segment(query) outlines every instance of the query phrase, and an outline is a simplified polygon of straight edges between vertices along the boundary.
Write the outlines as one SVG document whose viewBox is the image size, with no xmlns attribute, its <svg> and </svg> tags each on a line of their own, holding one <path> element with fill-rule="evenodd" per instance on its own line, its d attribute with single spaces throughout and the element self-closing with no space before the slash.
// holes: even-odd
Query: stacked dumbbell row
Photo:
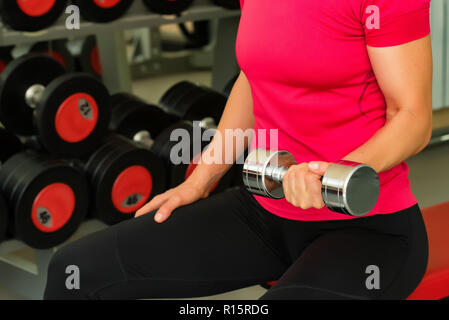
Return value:
<svg viewBox="0 0 449 320">
<path fill-rule="evenodd" d="M 36 248 L 47 248 L 65 241 L 77 228 L 86 215 L 91 215 L 109 224 L 113 224 L 132 217 L 132 213 L 155 195 L 182 182 L 191 172 L 196 164 L 173 166 L 167 152 L 172 146 L 169 137 L 172 130 L 183 126 L 188 130 L 192 130 L 192 123 L 179 123 L 180 119 L 199 120 L 208 116 L 218 121 L 226 101 L 225 97 L 208 89 L 183 82 L 170 89 L 161 101 L 167 112 L 158 107 L 147 104 L 133 96 L 125 94 L 116 95 L 110 99 L 106 89 L 98 80 L 87 75 L 66 73 L 58 62 L 46 56 L 28 56 L 16 60 L 6 68 L 0 79 L 0 117 L 4 126 L 21 137 L 27 147 L 35 150 L 20 151 L 23 146 L 9 148 L 17 152 L 5 152 L 0 178 L 0 184 L 10 212 L 10 234 Z M 233 177 L 230 173 L 220 183 L 216 190 L 221 190 L 229 186 Z M 107 126 L 120 135 L 106 133 Z M 150 149 L 148 137 L 156 137 Z M 111 122 L 109 118 L 111 101 L 113 106 Z M 213 109 L 206 108 L 213 104 L 220 106 Z M 0 218 L 0 232 L 5 223 Z M 10 137 L 4 141 L 16 141 Z M 1 145 L 15 145 L 7 142 Z"/>
<path fill-rule="evenodd" d="M 87 36 L 82 42 L 78 41 L 73 44 L 74 49 L 68 50 L 72 43 L 69 44 L 66 40 L 61 39 L 36 43 L 30 46 L 29 49 L 19 51 L 19 54 L 15 53 L 16 56 L 42 54 L 47 55 L 55 59 L 64 66 L 67 72 L 82 71 L 100 78 L 102 73 L 98 49 L 95 36 Z M 5 47 L 0 47 L 0 75 L 10 62 L 14 60 L 13 55 L 14 46 L 7 46 Z M 78 54 L 75 56 L 75 51 Z"/>
<path fill-rule="evenodd" d="M 105 172 L 109 178 L 117 169 L 119 174 L 131 165 L 134 158 L 143 167 L 154 169 L 147 152 L 138 148 L 131 142 L 118 144 L 114 150 L 105 152 L 104 140 L 107 133 L 110 116 L 110 97 L 105 87 L 95 78 L 85 74 L 67 73 L 59 62 L 47 56 L 27 56 L 15 60 L 6 67 L 0 78 L 0 118 L 4 127 L 15 134 L 20 136 L 25 145 L 36 150 L 6 156 L 0 175 L 0 184 L 12 216 L 10 229 L 12 234 L 33 247 L 42 248 L 53 246 L 66 240 L 76 229 L 87 213 L 88 204 L 108 200 L 101 199 L 95 194 L 89 198 L 88 184 L 94 188 L 100 183 L 105 184 L 102 174 Z M 128 172 L 107 185 L 118 200 L 127 189 L 126 184 L 129 176 Z M 156 173 L 153 177 L 154 184 L 163 186 L 163 181 L 159 181 Z M 154 186 L 154 192 L 161 192 Z"/>
<path fill-rule="evenodd" d="M 93 22 L 104 23 L 112 21 L 121 18 L 127 13 L 134 0 L 73 0 L 69 1 L 65 0 L 22 0 L 18 1 L 4 0 L 0 0 L 0 13 L 3 23 L 7 25 L 12 29 L 22 31 L 35 31 L 44 29 L 55 23 L 65 11 L 68 5 L 72 4 L 78 6 L 83 19 Z M 160 14 L 178 14 L 189 8 L 193 4 L 194 0 L 142 0 L 145 5 L 150 11 Z M 239 0 L 212 0 L 213 3 L 228 9 L 237 9 L 239 6 Z"/>
<path fill-rule="evenodd" d="M 89 202 L 88 182 L 81 166 L 74 162 L 65 159 L 86 159 L 100 144 L 107 131 L 110 117 L 110 99 L 109 94 L 101 82 L 89 75 L 76 73 L 67 73 L 63 66 L 56 60 L 44 55 L 30 55 L 15 60 L 6 67 L 0 78 L 0 120 L 7 131 L 1 132 L 11 150 L 25 150 L 21 152 L 10 152 L 3 154 L 0 184 L 10 212 L 9 234 L 36 248 L 45 248 L 53 246 L 66 240 L 77 228 L 86 215 Z M 13 133 L 20 136 L 24 145 L 11 137 Z M 29 150 L 32 145 L 36 151 Z"/>
</svg>

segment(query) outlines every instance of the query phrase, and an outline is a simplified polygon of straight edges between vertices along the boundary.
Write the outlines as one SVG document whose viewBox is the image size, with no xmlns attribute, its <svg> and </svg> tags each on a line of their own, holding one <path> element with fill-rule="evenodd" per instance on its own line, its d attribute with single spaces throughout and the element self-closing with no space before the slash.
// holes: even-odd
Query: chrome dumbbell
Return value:
<svg viewBox="0 0 449 320">
<path fill-rule="evenodd" d="M 322 184 L 322 196 L 326 207 L 335 212 L 341 213 L 358 217 L 365 215 L 373 209 L 377 202 L 380 190 L 380 184 L 378 176 L 375 170 L 368 165 L 347 161 L 341 161 L 338 163 L 333 163 L 326 171 L 321 180 Z M 283 177 L 290 166 L 298 164 L 292 154 L 286 151 L 269 151 L 262 149 L 255 149 L 249 155 L 245 161 L 243 169 L 243 181 L 248 191 L 255 194 L 275 199 L 285 198 L 282 182 Z"/>
</svg>

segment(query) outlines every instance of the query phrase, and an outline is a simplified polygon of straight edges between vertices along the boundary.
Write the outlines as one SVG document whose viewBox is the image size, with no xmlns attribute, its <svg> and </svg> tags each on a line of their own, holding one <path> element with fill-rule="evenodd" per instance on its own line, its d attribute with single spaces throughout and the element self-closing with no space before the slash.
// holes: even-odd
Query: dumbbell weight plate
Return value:
<svg viewBox="0 0 449 320">
<path fill-rule="evenodd" d="M 186 118 L 189 113 L 193 103 L 206 93 L 199 86 L 195 86 L 179 94 L 179 96 L 174 98 L 175 99 L 171 107 L 170 111 L 185 120 L 192 120 Z"/>
<path fill-rule="evenodd" d="M 0 163 L 3 163 L 13 155 L 20 152 L 23 148 L 23 146 L 19 139 L 13 134 L 2 128 L 0 128 Z"/>
<path fill-rule="evenodd" d="M 202 88 L 205 93 L 192 98 L 189 102 L 189 97 L 186 97 L 185 103 L 190 104 L 190 107 L 185 115 L 185 119 L 193 121 L 199 121 L 205 118 L 210 117 L 214 119 L 215 124 L 218 124 L 220 121 L 227 101 L 226 97 L 219 93 L 207 88 Z M 184 103 L 182 100 L 181 103 Z"/>
<path fill-rule="evenodd" d="M 65 241 L 75 232 L 87 213 L 89 192 L 87 181 L 81 171 L 71 166 L 66 162 L 45 157 L 29 152 L 24 152 L 13 156 L 5 164 L 0 173 L 3 182 L 3 189 L 9 200 L 10 205 L 13 210 L 13 218 L 10 225 L 13 235 L 33 248 L 44 249 L 55 246 Z"/>
<path fill-rule="evenodd" d="M 143 131 L 148 131 L 153 138 L 160 134 L 164 129 L 180 120 L 179 118 L 165 112 L 160 108 L 154 105 L 148 104 L 133 95 L 127 94 L 117 94 L 110 98 L 114 101 L 112 105 L 112 113 L 109 128 L 113 131 L 129 138 L 133 139 L 136 133 Z"/>
<path fill-rule="evenodd" d="M 166 186 L 166 178 L 165 169 L 160 159 L 150 151 L 138 147 L 128 139 L 116 135 L 112 135 L 106 139 L 106 143 L 96 152 L 92 156 L 85 165 L 85 169 L 88 173 L 92 184 L 94 186 L 95 202 L 94 216 L 108 224 L 114 224 L 133 217 L 133 213 L 154 196 L 164 191 Z"/>
<path fill-rule="evenodd" d="M 213 3 L 224 8 L 233 10 L 238 9 L 240 9 L 240 4 L 239 0 L 212 0 Z"/>
<path fill-rule="evenodd" d="M 112 21 L 124 16 L 132 4 L 134 0 L 72 0 L 73 4 L 78 6 L 80 8 L 80 12 L 83 18 L 88 21 L 97 22 L 103 23 Z"/>
<path fill-rule="evenodd" d="M 198 86 L 192 83 L 184 81 L 175 85 L 167 91 L 160 101 L 162 108 L 168 112 L 172 113 L 183 119 L 193 121 L 199 121 L 207 117 L 212 117 L 217 125 L 219 122 L 227 101 L 226 96 L 207 88 Z"/>
<path fill-rule="evenodd" d="M 0 0 L 0 13 L 3 22 L 13 29 L 21 31 L 37 31 L 48 27 L 54 23 L 63 13 L 67 5 L 67 1 L 61 0 Z"/>
<path fill-rule="evenodd" d="M 0 120 L 6 129 L 20 135 L 31 135 L 35 133 L 33 125 L 33 110 L 27 103 L 25 99 L 25 93 L 32 85 L 39 84 L 46 86 L 54 79 L 64 74 L 65 70 L 62 65 L 52 58 L 45 56 L 36 56 L 32 57 L 22 57 L 13 61 L 8 65 L 0 76 Z"/>
<path fill-rule="evenodd" d="M 101 64 L 99 56 L 99 51 L 96 40 L 96 36 L 88 36 L 83 43 L 81 52 L 80 57 L 80 63 L 82 71 L 89 73 L 98 77 L 102 77 L 102 71 Z"/>
<path fill-rule="evenodd" d="M 2 194 L 0 194 L 0 243 L 5 239 L 6 235 L 7 228 L 8 224 L 8 209 L 4 198 Z"/>
<path fill-rule="evenodd" d="M 4 47 L 0 47 L 0 75 L 6 67 L 13 59 L 11 52 L 13 48 L 13 46 L 8 46 Z"/>
<path fill-rule="evenodd" d="M 30 49 L 30 54 L 44 54 L 49 56 L 56 60 L 63 65 L 67 72 L 73 72 L 75 69 L 75 59 L 67 48 L 65 40 L 57 40 L 53 41 L 45 42 L 40 42 L 33 45 Z"/>
<path fill-rule="evenodd" d="M 57 78 L 47 86 L 36 108 L 36 125 L 41 140 L 46 149 L 56 154 L 76 157 L 93 151 L 98 145 L 100 140 L 106 132 L 110 117 L 110 96 L 103 84 L 90 75 L 78 73 L 72 73 Z"/>
<path fill-rule="evenodd" d="M 159 104 L 164 110 L 169 111 L 174 108 L 180 99 L 182 99 L 186 93 L 196 87 L 193 83 L 187 81 L 183 81 L 178 83 L 177 83 L 168 89 L 166 92 L 162 97 L 159 102 Z"/>
<path fill-rule="evenodd" d="M 118 93 L 111 95 L 111 108 L 113 109 L 117 107 L 121 106 L 122 103 L 125 103 L 129 101 L 133 101 L 137 98 L 135 96 L 129 93 L 120 92 L 122 93 Z"/>
<path fill-rule="evenodd" d="M 144 3 L 151 12 L 162 14 L 178 14 L 182 12 L 191 6 L 194 0 L 143 0 Z"/>
</svg>

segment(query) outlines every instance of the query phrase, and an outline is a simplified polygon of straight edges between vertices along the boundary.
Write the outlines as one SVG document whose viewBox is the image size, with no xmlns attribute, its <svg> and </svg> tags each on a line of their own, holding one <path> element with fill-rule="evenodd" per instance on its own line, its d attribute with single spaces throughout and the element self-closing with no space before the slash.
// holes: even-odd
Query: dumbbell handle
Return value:
<svg viewBox="0 0 449 320">
<path fill-rule="evenodd" d="M 38 103 L 41 99 L 42 95 L 45 90 L 44 86 L 40 84 L 36 84 L 31 86 L 27 89 L 27 90 L 25 94 L 25 100 L 28 105 L 32 108 L 35 109 Z"/>
<path fill-rule="evenodd" d="M 265 172 L 268 177 L 270 177 L 270 179 L 278 183 L 282 184 L 284 175 L 287 173 L 289 168 L 287 168 L 280 166 L 268 166 Z"/>
</svg>

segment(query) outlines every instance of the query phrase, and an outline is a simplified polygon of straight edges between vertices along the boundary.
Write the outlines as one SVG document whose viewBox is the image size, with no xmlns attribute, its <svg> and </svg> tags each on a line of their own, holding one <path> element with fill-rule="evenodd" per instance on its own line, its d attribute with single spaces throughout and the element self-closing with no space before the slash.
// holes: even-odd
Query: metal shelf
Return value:
<svg viewBox="0 0 449 320">
<path fill-rule="evenodd" d="M 119 19 L 109 23 L 104 24 L 81 21 L 80 29 L 74 30 L 68 30 L 65 26 L 65 20 L 69 15 L 63 14 L 56 24 L 47 29 L 31 33 L 23 32 L 12 30 L 1 24 L 0 27 L 0 46 L 14 45 L 63 38 L 68 38 L 85 36 L 91 34 L 102 34 L 131 29 L 153 27 L 168 24 L 190 21 L 207 20 L 231 17 L 237 17 L 241 14 L 239 10 L 229 10 L 213 5 L 207 0 L 197 0 L 194 5 L 179 16 L 168 16 L 152 13 L 145 7 L 141 1 L 136 0 L 126 15 Z"/>
</svg>

